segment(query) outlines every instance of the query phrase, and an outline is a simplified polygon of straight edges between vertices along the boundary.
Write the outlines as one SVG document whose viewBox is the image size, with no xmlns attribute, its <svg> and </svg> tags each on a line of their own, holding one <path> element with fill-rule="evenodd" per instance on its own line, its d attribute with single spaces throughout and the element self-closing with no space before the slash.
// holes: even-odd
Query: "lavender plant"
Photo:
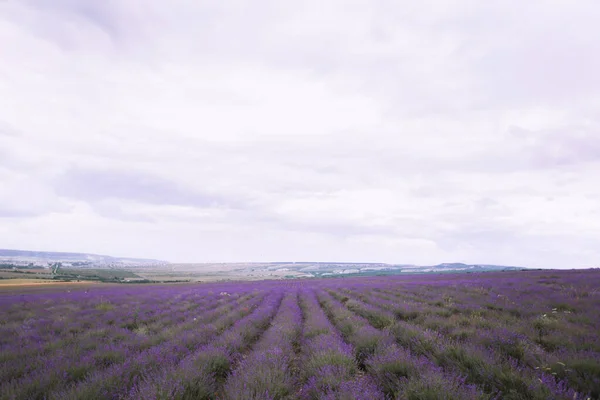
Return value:
<svg viewBox="0 0 600 400">
<path fill-rule="evenodd" d="M 9 399 L 388 399 L 600 399 L 600 270 L 578 271 L 527 271 L 478 274 L 430 275 L 258 282 L 242 282 L 183 285 L 96 286 L 67 290 L 47 287 L 24 294 L 0 291 L 0 400 Z"/>
</svg>

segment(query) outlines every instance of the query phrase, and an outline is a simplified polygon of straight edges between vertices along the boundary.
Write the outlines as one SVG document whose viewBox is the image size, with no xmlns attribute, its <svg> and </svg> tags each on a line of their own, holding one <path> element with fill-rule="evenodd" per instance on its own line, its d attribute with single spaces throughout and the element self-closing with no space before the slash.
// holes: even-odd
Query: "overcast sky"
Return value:
<svg viewBox="0 0 600 400">
<path fill-rule="evenodd" d="M 0 248 L 83 252 L 184 261 L 365 261 L 425 264 L 459 262 L 566 268 L 600 266 L 600 3 L 596 0 L 397 1 L 153 0 L 0 0 Z"/>
</svg>

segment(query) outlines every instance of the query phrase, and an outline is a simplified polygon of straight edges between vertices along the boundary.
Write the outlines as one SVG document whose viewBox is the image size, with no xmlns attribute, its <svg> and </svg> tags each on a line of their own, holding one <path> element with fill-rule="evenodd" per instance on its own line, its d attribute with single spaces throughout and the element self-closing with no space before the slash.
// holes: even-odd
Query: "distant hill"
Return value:
<svg viewBox="0 0 600 400">
<path fill-rule="evenodd" d="M 521 267 L 481 264 L 448 263 L 426 266 L 403 264 L 370 263 L 334 262 L 266 262 L 264 263 L 219 263 L 210 265 L 210 271 L 226 273 L 233 268 L 240 273 L 251 275 L 269 275 L 278 274 L 299 277 L 356 276 L 437 273 L 457 273 L 514 270 L 524 269 Z M 111 268 L 134 269 L 138 267 L 155 267 L 160 270 L 163 265 L 171 270 L 171 264 L 167 261 L 139 258 L 130 258 L 84 253 L 33 251 L 0 249 L 0 264 L 11 264 L 21 266 L 33 265 L 46 267 L 52 264 L 61 263 L 63 267 L 84 268 Z M 189 264 L 196 265 L 199 270 L 207 270 L 200 264 Z M 193 266 L 186 269 L 193 272 Z"/>
<path fill-rule="evenodd" d="M 462 271 L 466 272 L 489 271 L 498 271 L 519 270 L 524 269 L 523 267 L 481 264 L 448 263 L 444 263 L 436 265 L 430 266 L 414 267 L 423 272 L 439 272 L 450 271 L 457 272 Z M 426 270 L 432 270 L 430 271 L 424 271 Z"/>
<path fill-rule="evenodd" d="M 467 273 L 493 271 L 501 271 L 520 270 L 525 268 L 521 267 L 483 264 L 445 263 L 429 266 L 424 266 L 404 264 L 370 263 L 326 262 L 272 262 L 268 263 L 237 263 L 237 271 L 246 271 L 254 274 L 285 273 L 299 277 L 319 277 L 352 276 L 390 275 L 409 274 L 442 273 Z M 235 266 L 235 263 L 227 265 Z"/>
<path fill-rule="evenodd" d="M 60 252 L 34 251 L 4 249 L 0 249 L 0 263 L 13 263 L 17 265 L 26 265 L 30 264 L 44 266 L 55 263 L 62 263 L 76 267 L 106 267 L 111 266 L 115 267 L 119 266 L 123 267 L 140 266 L 155 266 L 167 264 L 168 262 L 160 260 L 137 258 L 116 257 L 103 255 L 84 253 Z"/>
</svg>

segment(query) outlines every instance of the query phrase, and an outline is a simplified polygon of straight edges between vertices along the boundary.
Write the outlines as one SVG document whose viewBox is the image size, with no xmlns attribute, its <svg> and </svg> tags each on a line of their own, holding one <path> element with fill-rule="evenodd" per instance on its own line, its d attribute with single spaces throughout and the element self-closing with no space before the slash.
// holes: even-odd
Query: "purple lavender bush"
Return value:
<svg viewBox="0 0 600 400">
<path fill-rule="evenodd" d="M 558 399 L 571 400 L 600 399 L 600 270 L 574 271 L 524 271 L 475 274 L 420 275 L 319 280 L 222 283 L 187 285 L 92 286 L 85 289 L 73 286 L 71 290 L 47 288 L 25 294 L 0 290 L 0 399 L 345 399 Z"/>
</svg>

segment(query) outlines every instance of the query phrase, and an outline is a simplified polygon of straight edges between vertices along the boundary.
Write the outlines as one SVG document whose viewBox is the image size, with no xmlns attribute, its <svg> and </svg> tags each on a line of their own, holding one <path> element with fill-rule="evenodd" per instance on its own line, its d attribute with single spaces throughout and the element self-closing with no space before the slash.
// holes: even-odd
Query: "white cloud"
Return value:
<svg viewBox="0 0 600 400">
<path fill-rule="evenodd" d="M 0 2 L 0 94 L 0 123 L 0 244 L 4 247 L 100 252 L 193 261 L 262 260 L 342 260 L 426 263 L 456 261 L 571 267 L 597 265 L 600 231 L 597 178 L 600 174 L 600 56 L 598 17 L 600 8 L 594 1 L 517 2 L 431 1 L 421 3 L 378 1 L 280 3 L 272 1 L 244 2 L 140 1 L 11 0 Z"/>
</svg>

